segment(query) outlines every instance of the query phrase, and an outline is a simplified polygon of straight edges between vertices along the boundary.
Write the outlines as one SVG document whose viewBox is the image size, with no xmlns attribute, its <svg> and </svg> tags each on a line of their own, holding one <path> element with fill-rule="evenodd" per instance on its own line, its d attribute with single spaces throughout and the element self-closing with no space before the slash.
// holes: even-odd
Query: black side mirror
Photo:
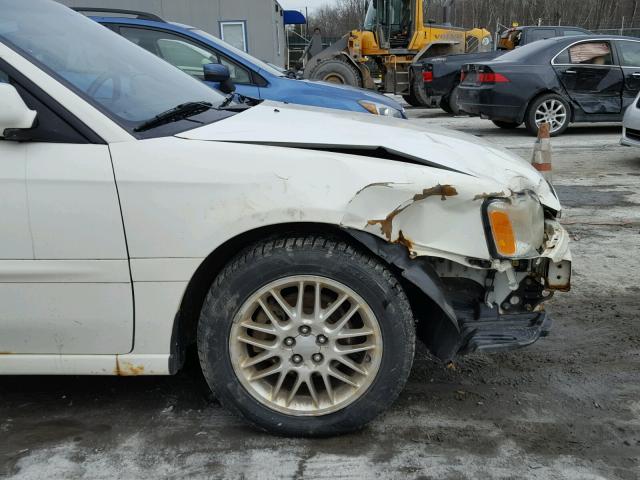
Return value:
<svg viewBox="0 0 640 480">
<path fill-rule="evenodd" d="M 220 90 L 225 93 L 232 93 L 235 91 L 235 87 L 230 78 L 230 73 L 228 67 L 224 65 L 215 63 L 203 65 L 204 77 L 204 81 L 219 83 Z"/>
</svg>

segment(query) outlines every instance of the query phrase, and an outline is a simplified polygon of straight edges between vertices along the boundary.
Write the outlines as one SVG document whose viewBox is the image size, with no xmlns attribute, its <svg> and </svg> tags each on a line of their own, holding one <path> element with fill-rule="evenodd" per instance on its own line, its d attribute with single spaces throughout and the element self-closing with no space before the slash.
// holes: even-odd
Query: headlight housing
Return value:
<svg viewBox="0 0 640 480">
<path fill-rule="evenodd" d="M 387 105 L 381 103 L 373 102 L 366 100 L 362 100 L 358 102 L 361 106 L 374 115 L 389 116 L 397 118 L 404 118 L 402 111 L 396 109 Z"/>
<path fill-rule="evenodd" d="M 492 255 L 497 258 L 524 259 L 538 256 L 543 245 L 544 239 L 544 212 L 541 203 L 533 193 L 518 194 L 508 198 L 492 199 L 487 200 L 484 205 L 484 215 L 488 244 Z"/>
</svg>

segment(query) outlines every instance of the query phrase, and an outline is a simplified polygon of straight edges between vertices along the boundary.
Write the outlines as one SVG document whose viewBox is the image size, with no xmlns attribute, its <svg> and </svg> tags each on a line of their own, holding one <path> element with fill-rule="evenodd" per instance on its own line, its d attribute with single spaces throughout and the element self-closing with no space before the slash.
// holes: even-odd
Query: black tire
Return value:
<svg viewBox="0 0 640 480">
<path fill-rule="evenodd" d="M 442 110 L 449 114 L 453 114 L 453 112 L 449 104 L 449 99 L 448 94 L 447 96 L 443 96 L 441 97 L 439 105 Z"/>
<path fill-rule="evenodd" d="M 430 99 L 427 95 L 423 84 L 421 86 L 420 81 L 415 81 L 411 87 L 409 95 L 403 95 L 403 99 L 410 105 L 416 107 L 430 107 L 431 103 Z"/>
<path fill-rule="evenodd" d="M 532 135 L 537 136 L 538 132 L 538 127 L 535 121 L 535 112 L 543 103 L 551 101 L 559 101 L 564 106 L 566 113 L 562 126 L 554 131 L 550 131 L 550 136 L 553 137 L 560 135 L 567 129 L 571 121 L 571 108 L 568 101 L 560 95 L 556 94 L 544 94 L 534 99 L 529 105 L 525 114 L 525 125 L 527 129 Z"/>
<path fill-rule="evenodd" d="M 456 85 L 449 95 L 449 107 L 454 115 L 459 115 L 461 112 L 461 110 L 458 103 L 459 93 L 459 87 L 460 86 Z"/>
<path fill-rule="evenodd" d="M 362 87 L 362 79 L 359 71 L 352 65 L 345 61 L 337 59 L 333 59 L 323 61 L 314 68 L 310 75 L 310 79 L 325 81 L 332 83 L 349 85 L 356 87 Z"/>
<path fill-rule="evenodd" d="M 355 247 L 343 241 L 322 236 L 307 235 L 299 237 L 279 238 L 256 243 L 233 258 L 216 278 L 206 298 L 199 321 L 197 339 L 200 362 L 205 378 L 222 405 L 242 417 L 257 428 L 274 433 L 296 436 L 325 436 L 358 430 L 390 406 L 404 387 L 412 365 L 415 345 L 414 321 L 408 299 L 394 274 L 378 259 L 359 247 Z M 242 384 L 235 373 L 230 358 L 229 336 L 234 317 L 245 301 L 259 289 L 273 281 L 291 275 L 315 275 L 328 277 L 351 288 L 367 303 L 377 318 L 383 343 L 379 369 L 369 388 L 350 404 L 334 412 L 318 416 L 304 416 L 288 415 L 270 408 L 254 398 Z"/>
<path fill-rule="evenodd" d="M 458 99 L 459 87 L 457 84 L 447 95 L 442 97 L 440 104 L 440 107 L 446 112 L 453 115 L 460 115 L 461 111 L 458 105 Z"/>
<path fill-rule="evenodd" d="M 422 106 L 418 100 L 414 97 L 413 92 L 411 94 L 407 95 L 403 95 L 402 98 L 411 106 L 416 107 L 420 107 Z"/>
<path fill-rule="evenodd" d="M 504 129 L 514 129 L 518 128 L 521 124 L 522 123 L 504 121 L 496 120 L 492 120 L 493 123 L 498 127 Z"/>
</svg>

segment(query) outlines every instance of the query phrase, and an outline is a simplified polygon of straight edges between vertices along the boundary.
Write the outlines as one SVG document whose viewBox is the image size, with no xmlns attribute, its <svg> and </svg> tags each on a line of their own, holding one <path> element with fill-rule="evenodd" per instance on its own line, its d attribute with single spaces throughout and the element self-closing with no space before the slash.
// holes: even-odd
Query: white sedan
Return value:
<svg viewBox="0 0 640 480">
<path fill-rule="evenodd" d="M 638 94 L 632 104 L 627 107 L 623 119 L 623 128 L 622 137 L 620 143 L 625 146 L 629 146 L 640 147 L 640 94 Z"/>
<path fill-rule="evenodd" d="M 568 290 L 571 265 L 567 234 L 557 221 L 561 208 L 552 187 L 525 161 L 475 138 L 441 129 L 424 129 L 402 120 L 265 102 L 254 107 L 230 105 L 223 96 L 105 28 L 54 2 L 42 0 L 0 0 L 0 214 L 0 374 L 172 375 L 182 367 L 186 346 L 196 343 L 204 377 L 223 404 L 260 428 L 292 435 L 328 435 L 358 429 L 390 405 L 402 390 L 411 368 L 416 334 L 444 362 L 470 351 L 506 350 L 531 344 L 548 331 L 550 321 L 542 305 L 556 290 Z"/>
</svg>

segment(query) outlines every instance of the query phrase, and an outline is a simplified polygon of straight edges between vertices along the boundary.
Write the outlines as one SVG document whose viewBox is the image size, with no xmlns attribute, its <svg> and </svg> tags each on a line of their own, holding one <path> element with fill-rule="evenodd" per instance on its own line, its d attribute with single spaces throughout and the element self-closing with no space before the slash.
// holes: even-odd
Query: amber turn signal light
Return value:
<svg viewBox="0 0 640 480">
<path fill-rule="evenodd" d="M 508 214 L 503 211 L 491 211 L 488 215 L 496 248 L 499 254 L 503 256 L 510 256 L 516 254 L 516 243 L 513 228 Z"/>
</svg>

